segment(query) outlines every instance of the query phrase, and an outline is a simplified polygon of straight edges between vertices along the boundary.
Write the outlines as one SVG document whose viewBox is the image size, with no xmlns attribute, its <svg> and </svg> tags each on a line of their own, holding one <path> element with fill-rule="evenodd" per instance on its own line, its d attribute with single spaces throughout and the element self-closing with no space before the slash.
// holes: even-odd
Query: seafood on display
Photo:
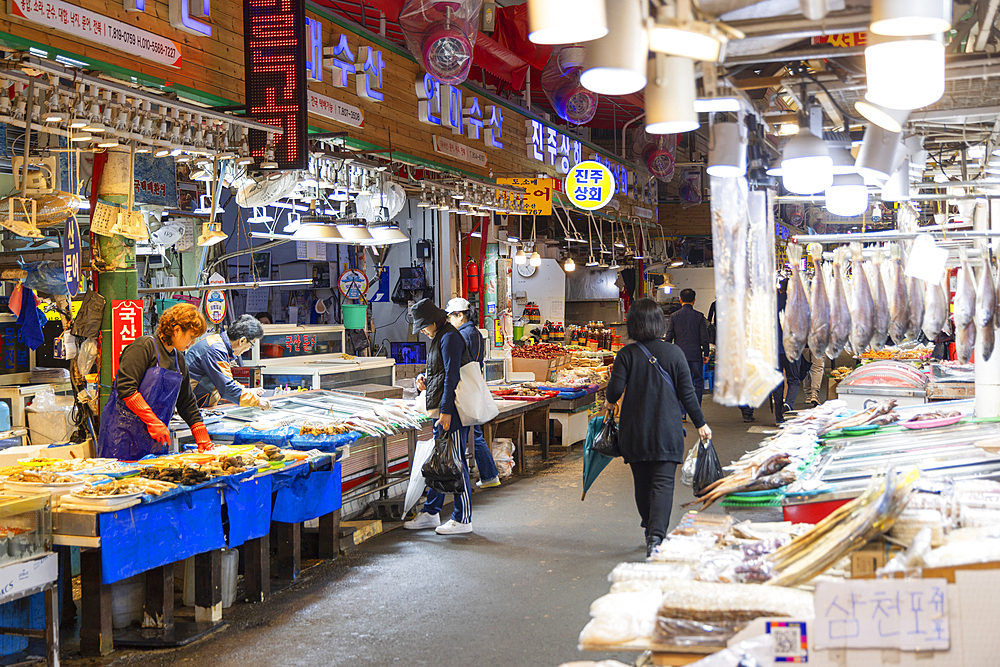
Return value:
<svg viewBox="0 0 1000 667">
<path fill-rule="evenodd" d="M 792 270 L 792 274 L 788 281 L 786 306 L 780 315 L 785 354 L 789 361 L 794 361 L 800 358 L 807 342 L 810 331 L 810 307 L 809 300 L 802 282 L 799 266 L 802 254 L 802 248 L 795 244 L 790 244 L 787 249 Z"/>
<path fill-rule="evenodd" d="M 882 250 L 876 250 L 874 256 L 874 263 L 871 267 L 871 278 L 870 283 L 874 306 L 875 324 L 870 344 L 874 350 L 881 350 L 884 346 L 890 329 L 890 314 L 887 294 L 882 274 L 883 254 Z M 862 349 L 855 352 L 863 352 Z"/>
<path fill-rule="evenodd" d="M 924 315 L 922 323 L 922 331 L 929 341 L 934 341 L 943 329 L 948 315 L 949 298 L 947 291 L 947 274 L 941 277 L 938 285 L 926 282 L 926 297 L 924 303 Z"/>
<path fill-rule="evenodd" d="M 980 344 L 983 360 L 987 362 L 992 355 L 995 344 L 995 323 L 997 303 L 996 287 L 990 264 L 987 260 L 981 271 L 980 280 L 976 292 L 976 304 L 974 314 L 977 334 Z"/>
<path fill-rule="evenodd" d="M 817 435 L 821 436 L 839 429 L 870 424 L 880 416 L 892 413 L 897 404 L 896 399 L 889 399 L 880 402 L 874 406 L 862 412 L 857 413 L 845 418 L 832 421 L 819 430 Z"/>
<path fill-rule="evenodd" d="M 953 306 L 953 312 L 955 327 L 956 356 L 960 363 L 967 363 L 971 357 L 975 347 L 976 331 L 974 318 L 976 305 L 976 296 L 975 285 L 971 268 L 969 267 L 967 253 L 964 247 L 960 247 L 960 266 Z"/>
<path fill-rule="evenodd" d="M 908 278 L 907 291 L 909 299 L 909 320 L 907 332 L 907 336 L 914 338 L 920 333 L 924 315 L 924 297 L 926 288 L 923 281 L 915 277 Z"/>
<path fill-rule="evenodd" d="M 822 246 L 818 244 L 812 244 L 808 247 L 815 269 L 815 275 L 812 286 L 812 296 L 810 302 L 810 323 L 808 339 L 808 345 L 814 357 L 818 359 L 825 355 L 830 342 L 831 332 L 831 307 L 826 288 L 826 282 L 822 268 Z"/>
<path fill-rule="evenodd" d="M 848 342 L 851 330 L 851 313 L 846 294 L 842 269 L 846 250 L 839 247 L 834 253 L 833 270 L 831 283 L 830 310 L 830 333 L 828 346 L 826 354 L 830 359 L 836 359 Z"/>
<path fill-rule="evenodd" d="M 893 341 L 898 344 L 904 340 L 910 327 L 910 301 L 907 289 L 907 284 L 901 260 L 901 247 L 897 244 L 893 244 L 890 248 L 891 261 L 887 265 L 889 269 L 890 278 L 888 294 L 889 300 L 889 313 L 890 317 L 889 334 Z"/>
<path fill-rule="evenodd" d="M 862 245 L 856 242 L 849 245 L 853 261 L 853 281 L 851 305 L 851 323 L 850 342 L 852 349 L 855 353 L 861 353 L 867 348 L 872 339 L 875 329 L 875 305 L 871 289 L 863 263 Z"/>
</svg>

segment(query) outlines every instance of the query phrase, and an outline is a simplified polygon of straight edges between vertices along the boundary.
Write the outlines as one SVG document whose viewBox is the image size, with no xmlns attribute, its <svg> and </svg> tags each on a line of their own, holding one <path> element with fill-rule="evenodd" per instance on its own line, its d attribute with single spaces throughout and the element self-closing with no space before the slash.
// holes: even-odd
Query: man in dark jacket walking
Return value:
<svg viewBox="0 0 1000 667">
<path fill-rule="evenodd" d="M 685 289 L 680 291 L 681 308 L 671 315 L 667 323 L 665 341 L 675 343 L 683 352 L 689 367 L 696 396 L 700 406 L 704 390 L 703 365 L 709 361 L 709 337 L 706 317 L 700 312 L 693 309 L 696 293 L 691 289 Z"/>
</svg>

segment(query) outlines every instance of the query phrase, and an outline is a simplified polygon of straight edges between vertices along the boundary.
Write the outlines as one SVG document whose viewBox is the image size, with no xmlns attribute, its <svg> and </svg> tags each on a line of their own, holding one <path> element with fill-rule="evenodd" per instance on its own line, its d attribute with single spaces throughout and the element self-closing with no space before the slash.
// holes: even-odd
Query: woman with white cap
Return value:
<svg viewBox="0 0 1000 667">
<path fill-rule="evenodd" d="M 470 321 L 471 307 L 470 302 L 463 298 L 457 297 L 450 300 L 445 308 L 449 321 L 458 331 L 464 340 L 470 356 L 471 360 L 479 364 L 481 372 L 485 375 L 484 361 L 485 357 L 485 345 L 481 334 L 474 324 Z M 474 439 L 474 452 L 476 463 L 481 479 L 475 484 L 481 488 L 490 488 L 500 486 L 499 475 L 491 451 L 486 442 L 481 424 L 471 428 Z"/>
<path fill-rule="evenodd" d="M 404 523 L 404 528 L 411 530 L 434 528 L 438 534 L 447 535 L 473 532 L 469 470 L 466 456 L 468 428 L 462 425 L 455 404 L 455 393 L 460 377 L 460 367 L 470 362 L 470 355 L 460 334 L 447 320 L 447 314 L 429 299 L 423 299 L 410 306 L 413 333 L 422 332 L 432 340 L 427 353 L 426 374 L 417 380 L 418 390 L 426 392 L 426 406 L 431 416 L 437 418 L 434 428 L 435 440 L 447 434 L 451 441 L 451 446 L 457 448 L 463 464 L 464 482 L 463 492 L 455 494 L 452 519 L 441 525 L 439 514 L 443 507 L 445 494 L 428 487 L 426 501 L 422 509 L 413 520 Z"/>
</svg>

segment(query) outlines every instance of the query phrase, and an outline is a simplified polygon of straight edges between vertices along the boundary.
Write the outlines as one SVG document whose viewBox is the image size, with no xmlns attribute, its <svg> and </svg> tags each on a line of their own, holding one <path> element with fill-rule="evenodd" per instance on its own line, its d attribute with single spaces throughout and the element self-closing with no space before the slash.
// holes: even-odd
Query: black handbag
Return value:
<svg viewBox="0 0 1000 667">
<path fill-rule="evenodd" d="M 453 445 L 452 439 L 448 433 L 444 433 L 439 437 L 435 439 L 435 445 L 431 456 L 421 469 L 427 486 L 442 493 L 449 493 L 460 494 L 465 490 L 463 466 L 458 448 Z"/>
<path fill-rule="evenodd" d="M 614 411 L 609 411 L 603 422 L 601 429 L 595 437 L 592 446 L 592 450 L 605 456 L 612 457 L 622 456 L 619 444 L 619 436 L 618 427 L 614 417 Z"/>
</svg>

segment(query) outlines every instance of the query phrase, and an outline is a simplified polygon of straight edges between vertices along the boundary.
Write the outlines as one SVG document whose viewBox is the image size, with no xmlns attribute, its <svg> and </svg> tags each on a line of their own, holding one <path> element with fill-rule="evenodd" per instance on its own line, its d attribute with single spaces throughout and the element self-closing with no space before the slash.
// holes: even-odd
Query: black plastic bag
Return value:
<svg viewBox="0 0 1000 667">
<path fill-rule="evenodd" d="M 617 424 L 615 420 L 613 411 L 609 411 L 600 430 L 593 440 L 592 450 L 605 456 L 612 457 L 622 456 L 619 445 L 619 436 Z"/>
<path fill-rule="evenodd" d="M 73 321 L 71 327 L 72 335 L 82 338 L 95 338 L 99 335 L 106 301 L 96 290 L 92 289 L 87 291 L 84 295 L 80 309 Z"/>
<path fill-rule="evenodd" d="M 454 446 L 452 439 L 448 433 L 444 433 L 436 439 L 434 449 L 429 459 L 422 467 L 422 472 L 427 486 L 443 493 L 461 494 L 465 489 L 463 467 L 458 448 Z"/>
<path fill-rule="evenodd" d="M 704 489 L 722 478 L 723 474 L 722 468 L 711 440 L 699 442 L 698 453 L 693 482 L 693 491 L 696 496 L 702 495 Z"/>
</svg>

